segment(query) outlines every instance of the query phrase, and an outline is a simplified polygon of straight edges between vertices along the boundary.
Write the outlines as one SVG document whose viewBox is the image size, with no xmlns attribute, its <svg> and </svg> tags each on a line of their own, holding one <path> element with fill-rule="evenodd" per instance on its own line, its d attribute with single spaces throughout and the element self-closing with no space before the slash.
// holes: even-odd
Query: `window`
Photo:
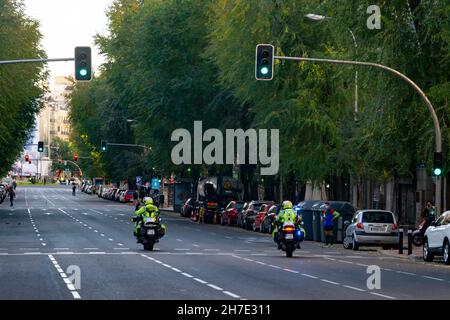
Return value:
<svg viewBox="0 0 450 320">
<path fill-rule="evenodd" d="M 393 215 L 392 214 L 388 212 L 373 211 L 363 212 L 362 221 L 364 223 L 394 223 Z"/>
<path fill-rule="evenodd" d="M 445 217 L 445 215 L 442 215 L 437 219 L 436 224 L 438 226 L 442 225 Z"/>
<path fill-rule="evenodd" d="M 444 220 L 443 225 L 449 225 L 450 223 L 450 213 L 447 213 L 445 216 Z"/>
</svg>

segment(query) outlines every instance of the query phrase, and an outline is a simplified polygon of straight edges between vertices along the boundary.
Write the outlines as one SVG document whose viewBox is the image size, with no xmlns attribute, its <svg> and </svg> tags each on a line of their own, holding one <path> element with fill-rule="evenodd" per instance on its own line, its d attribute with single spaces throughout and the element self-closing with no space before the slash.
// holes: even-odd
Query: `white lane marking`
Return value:
<svg viewBox="0 0 450 320">
<path fill-rule="evenodd" d="M 444 281 L 443 279 L 439 278 L 432 277 L 428 276 L 422 276 L 423 278 L 432 279 L 430 280 Z"/>
<path fill-rule="evenodd" d="M 116 243 L 120 246 L 122 246 L 124 245 L 120 243 Z"/>
<path fill-rule="evenodd" d="M 339 262 L 349 264 L 354 264 L 354 263 L 350 261 L 340 260 L 336 260 Z"/>
<path fill-rule="evenodd" d="M 182 242 L 184 241 L 180 239 L 176 239 L 177 240 L 175 241 Z"/>
<path fill-rule="evenodd" d="M 27 255 L 33 255 L 40 254 L 40 252 L 25 252 L 22 254 Z"/>
<path fill-rule="evenodd" d="M 215 252 L 220 251 L 220 249 L 204 249 L 204 251 L 212 251 L 210 252 L 214 251 Z"/>
<path fill-rule="evenodd" d="M 344 287 L 358 291 L 362 292 L 366 292 L 364 291 L 366 290 L 358 288 L 346 285 L 343 285 L 343 287 Z"/>
<path fill-rule="evenodd" d="M 318 279 L 318 277 L 303 273 L 300 275 L 313 279 Z"/>
<path fill-rule="evenodd" d="M 222 288 L 212 284 L 208 284 L 206 285 L 216 290 L 223 291 L 223 289 Z"/>
<path fill-rule="evenodd" d="M 70 291 L 75 299 L 81 299 L 81 297 L 74 286 L 72 282 L 68 279 L 66 274 L 65 273 L 59 265 L 56 260 L 52 255 L 48 255 L 49 259 L 51 260 L 59 274 L 63 280 L 67 287 Z"/>
<path fill-rule="evenodd" d="M 189 251 L 192 249 L 182 248 L 176 248 L 173 250 L 178 251 Z"/>
<path fill-rule="evenodd" d="M 228 239 L 233 239 L 233 237 L 227 236 L 224 237 Z"/>
<path fill-rule="evenodd" d="M 100 248 L 82 248 L 85 250 L 97 250 Z"/>
<path fill-rule="evenodd" d="M 415 276 L 416 274 L 415 273 L 400 271 L 395 271 L 398 273 L 402 274 Z"/>
<path fill-rule="evenodd" d="M 249 252 L 252 250 L 239 250 L 237 249 L 232 251 L 239 252 Z"/>
<path fill-rule="evenodd" d="M 389 299 L 393 299 L 391 300 L 397 299 L 397 298 L 390 296 L 377 293 L 373 292 L 370 292 L 370 294 L 382 297 Z"/>
<path fill-rule="evenodd" d="M 285 271 L 298 274 L 300 272 L 290 269 L 284 269 Z"/>
<path fill-rule="evenodd" d="M 369 265 L 358 263 L 356 263 L 356 265 L 361 266 L 368 267 Z"/>
<path fill-rule="evenodd" d="M 194 278 L 192 279 L 200 283 L 204 284 L 208 283 L 207 282 L 198 278 Z"/>
<path fill-rule="evenodd" d="M 31 209 L 27 208 L 28 213 L 31 214 L 30 210 Z"/>
<path fill-rule="evenodd" d="M 106 254 L 106 252 L 89 252 L 89 254 Z"/>
<path fill-rule="evenodd" d="M 65 214 L 67 214 L 67 212 L 66 212 L 60 208 L 57 209 Z"/>
<path fill-rule="evenodd" d="M 69 250 L 69 248 L 52 248 L 55 250 Z"/>
<path fill-rule="evenodd" d="M 102 237 L 106 236 L 104 235 L 106 234 L 101 234 Z"/>
<path fill-rule="evenodd" d="M 113 239 L 111 238 L 107 239 L 110 241 L 113 241 Z"/>
<path fill-rule="evenodd" d="M 181 275 L 188 277 L 189 278 L 193 278 L 193 276 L 187 273 L 184 272 L 180 274 L 183 274 Z"/>
<path fill-rule="evenodd" d="M 332 284 L 337 285 L 341 285 L 339 283 L 332 281 L 324 279 L 320 279 L 321 281 Z"/>
<path fill-rule="evenodd" d="M 200 247 L 200 245 L 194 244 L 191 245 L 195 247 Z"/>
<path fill-rule="evenodd" d="M 240 298 L 240 296 L 235 294 L 228 291 L 223 291 L 223 293 L 230 296 L 234 298 Z"/>
<path fill-rule="evenodd" d="M 208 286 L 209 287 L 222 292 L 225 294 L 234 298 L 239 298 L 241 297 L 237 295 L 228 291 L 224 291 L 224 289 L 216 285 L 209 283 L 208 282 L 201 279 L 195 277 L 191 275 L 169 265 L 151 257 L 141 254 L 141 256 L 147 259 L 160 264 L 172 270 L 181 274 L 186 277 L 190 278 L 200 283 Z"/>
<path fill-rule="evenodd" d="M 94 232 L 98 233 L 98 230 L 94 230 Z"/>
</svg>

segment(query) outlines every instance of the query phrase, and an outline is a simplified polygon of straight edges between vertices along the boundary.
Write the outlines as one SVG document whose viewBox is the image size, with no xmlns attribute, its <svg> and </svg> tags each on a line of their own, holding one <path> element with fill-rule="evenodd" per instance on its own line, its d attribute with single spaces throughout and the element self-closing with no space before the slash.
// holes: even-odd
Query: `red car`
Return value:
<svg viewBox="0 0 450 320">
<path fill-rule="evenodd" d="M 221 215 L 220 222 L 221 226 L 222 225 L 228 224 L 229 226 L 234 225 L 236 224 L 237 220 L 238 213 L 242 210 L 245 203 L 244 201 L 231 201 L 223 211 Z"/>
<path fill-rule="evenodd" d="M 255 217 L 252 229 L 254 230 L 252 231 L 257 231 L 262 232 L 262 226 L 267 213 L 269 210 L 273 205 L 274 204 L 263 204 L 260 208 Z"/>
<path fill-rule="evenodd" d="M 133 190 L 130 190 L 126 191 L 126 192 L 124 196 L 124 201 L 125 203 L 132 202 L 134 201 L 133 196 L 135 191 Z"/>
</svg>

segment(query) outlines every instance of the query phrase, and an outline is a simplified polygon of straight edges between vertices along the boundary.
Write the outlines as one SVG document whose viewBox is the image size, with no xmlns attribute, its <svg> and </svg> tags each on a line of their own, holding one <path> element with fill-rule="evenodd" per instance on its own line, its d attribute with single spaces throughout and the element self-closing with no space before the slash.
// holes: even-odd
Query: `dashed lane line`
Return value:
<svg viewBox="0 0 450 320">
<path fill-rule="evenodd" d="M 199 278 L 193 276 L 180 270 L 152 257 L 150 257 L 144 254 L 141 254 L 141 256 L 147 259 L 157 263 L 178 273 L 186 277 L 209 287 L 233 298 L 237 299 L 241 298 L 240 296 L 229 291 L 227 291 L 220 287 L 216 285 L 209 283 L 206 281 Z"/>
<path fill-rule="evenodd" d="M 67 287 L 71 293 L 74 299 L 81 299 L 81 298 L 80 294 L 79 294 L 71 281 L 70 281 L 65 273 L 59 265 L 59 264 L 55 258 L 54 259 L 53 255 L 48 255 L 49 258 L 60 275 Z"/>
</svg>

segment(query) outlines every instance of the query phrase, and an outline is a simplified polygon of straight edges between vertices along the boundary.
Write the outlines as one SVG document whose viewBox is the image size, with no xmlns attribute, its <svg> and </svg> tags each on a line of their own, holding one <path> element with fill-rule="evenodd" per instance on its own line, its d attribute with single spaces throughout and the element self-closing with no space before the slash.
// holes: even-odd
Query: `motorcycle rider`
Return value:
<svg viewBox="0 0 450 320">
<path fill-rule="evenodd" d="M 143 218 L 148 217 L 155 218 L 158 223 L 160 222 L 159 210 L 157 206 L 153 204 L 153 199 L 150 197 L 144 197 L 143 201 L 145 205 L 141 207 L 135 212 L 136 216 L 133 220 L 135 222 L 134 231 L 134 235 L 136 238 L 139 234 L 141 226 L 141 222 Z M 158 236 L 160 237 L 164 236 L 166 228 L 164 224 L 160 224 L 160 228 L 158 232 Z M 140 241 L 138 238 L 138 243 Z"/>
<path fill-rule="evenodd" d="M 281 249 L 282 245 L 281 232 L 278 231 L 283 227 L 283 223 L 288 222 L 294 223 L 298 228 L 301 223 L 302 219 L 293 209 L 293 205 L 291 201 L 287 200 L 282 202 L 282 208 L 277 216 L 274 229 L 272 233 L 273 240 L 278 244 L 278 249 Z M 300 244 L 297 242 L 297 248 L 300 249 Z M 304 232 L 304 228 L 300 228 L 303 232 Z"/>
</svg>

